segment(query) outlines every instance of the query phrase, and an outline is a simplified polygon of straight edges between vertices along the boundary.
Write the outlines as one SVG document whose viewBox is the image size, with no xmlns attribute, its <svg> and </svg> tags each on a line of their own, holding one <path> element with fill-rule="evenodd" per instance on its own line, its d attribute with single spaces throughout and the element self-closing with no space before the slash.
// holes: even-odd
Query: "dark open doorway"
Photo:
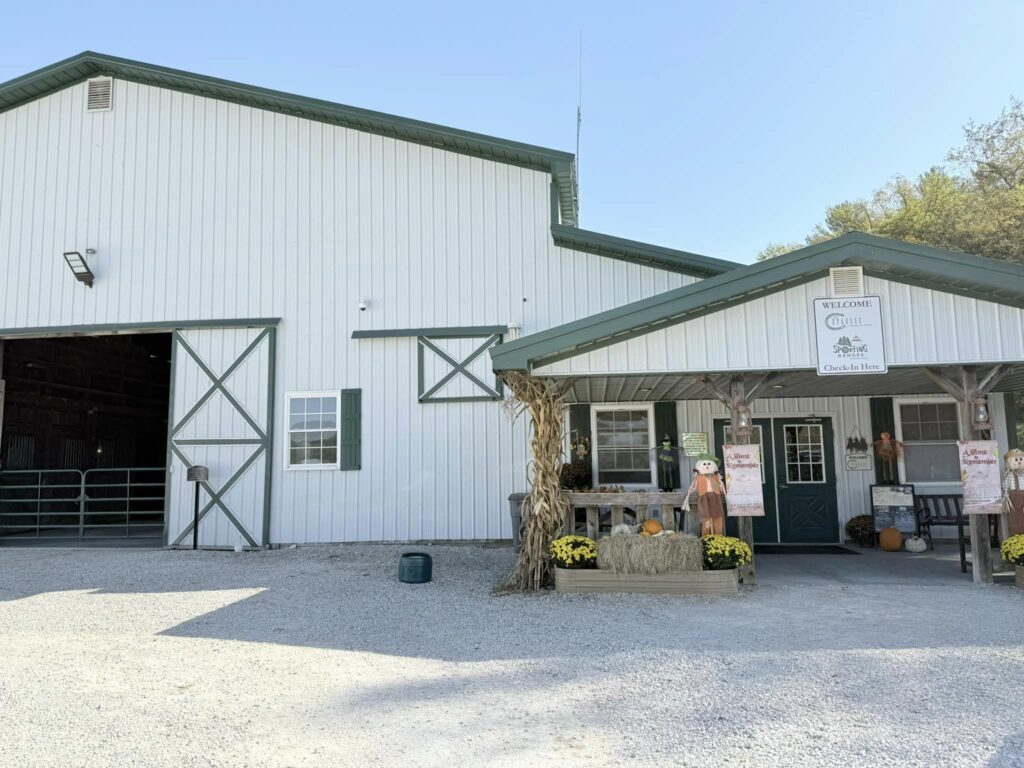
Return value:
<svg viewBox="0 0 1024 768">
<path fill-rule="evenodd" d="M 0 538 L 6 542 L 51 540 L 160 541 L 163 536 L 167 424 L 170 386 L 171 337 L 168 333 L 85 337 L 5 340 L 2 344 L 3 409 L 0 424 Z"/>
</svg>

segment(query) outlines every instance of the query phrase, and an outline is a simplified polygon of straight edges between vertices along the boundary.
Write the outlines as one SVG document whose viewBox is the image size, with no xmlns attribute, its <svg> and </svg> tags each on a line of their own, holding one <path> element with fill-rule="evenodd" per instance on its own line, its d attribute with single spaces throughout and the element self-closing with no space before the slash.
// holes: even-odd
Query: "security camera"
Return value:
<svg viewBox="0 0 1024 768">
<path fill-rule="evenodd" d="M 366 311 L 368 307 L 368 303 L 364 300 L 360 300 L 358 306 L 359 310 L 362 311 Z"/>
</svg>

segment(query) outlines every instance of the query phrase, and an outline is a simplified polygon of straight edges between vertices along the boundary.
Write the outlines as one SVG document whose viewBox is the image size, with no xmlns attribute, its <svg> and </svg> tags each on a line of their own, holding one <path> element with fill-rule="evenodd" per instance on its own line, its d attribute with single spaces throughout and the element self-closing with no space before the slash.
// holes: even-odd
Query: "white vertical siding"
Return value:
<svg viewBox="0 0 1024 768">
<path fill-rule="evenodd" d="M 5 278 L 0 284 L 0 329 L 163 321 L 279 317 L 271 542 L 295 542 L 509 537 L 506 496 L 526 487 L 526 423 L 510 426 L 499 403 L 419 405 L 416 396 L 416 339 L 351 340 L 352 330 L 514 324 L 529 333 L 693 282 L 677 274 L 556 247 L 550 238 L 550 176 L 542 173 L 298 118 L 116 80 L 112 112 L 86 114 L 83 85 L 72 87 L 0 115 L 0 252 Z M 283 469 L 283 401 L 286 391 L 363 389 L 363 470 L 290 472 Z M 97 284 L 90 290 L 72 280 L 60 253 L 88 249 Z M 369 311 L 358 312 L 359 299 L 369 301 Z M 185 489 L 174 483 L 175 505 Z M 225 436 L 239 425 L 224 421 Z M 185 512 L 174 506 L 174 522 Z"/>
<path fill-rule="evenodd" d="M 561 374 L 749 370 L 815 368 L 817 363 L 812 299 L 829 295 L 827 281 L 822 279 L 752 300 L 747 303 L 539 368 L 540 373 Z M 957 364 L 1024 360 L 1024 310 L 868 277 L 865 292 L 882 298 L 884 341 L 889 365 Z"/>
</svg>

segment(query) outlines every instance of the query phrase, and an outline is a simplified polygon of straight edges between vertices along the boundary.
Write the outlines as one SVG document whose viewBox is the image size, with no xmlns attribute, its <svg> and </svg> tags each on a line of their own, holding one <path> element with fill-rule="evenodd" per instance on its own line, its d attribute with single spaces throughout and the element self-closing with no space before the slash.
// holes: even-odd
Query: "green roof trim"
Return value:
<svg viewBox="0 0 1024 768">
<path fill-rule="evenodd" d="M 575 158 L 572 153 L 541 147 L 364 109 L 97 53 L 87 51 L 62 61 L 0 84 L 0 113 L 22 105 L 95 76 L 108 75 L 116 78 L 338 125 L 419 144 L 550 173 L 557 184 L 562 223 L 576 223 L 578 219 L 578 197 L 575 172 Z"/>
<path fill-rule="evenodd" d="M 560 224 L 552 224 L 551 229 L 555 244 L 562 247 L 626 261 L 701 278 L 713 277 L 744 266 L 742 264 L 612 236 Z"/>
<path fill-rule="evenodd" d="M 817 279 L 836 266 L 862 265 L 865 275 L 1024 309 L 1024 266 L 1001 261 L 878 237 L 853 231 L 840 237 L 713 277 L 690 285 L 505 343 L 491 350 L 493 369 L 497 372 L 508 370 L 527 370 L 668 327 Z"/>
</svg>

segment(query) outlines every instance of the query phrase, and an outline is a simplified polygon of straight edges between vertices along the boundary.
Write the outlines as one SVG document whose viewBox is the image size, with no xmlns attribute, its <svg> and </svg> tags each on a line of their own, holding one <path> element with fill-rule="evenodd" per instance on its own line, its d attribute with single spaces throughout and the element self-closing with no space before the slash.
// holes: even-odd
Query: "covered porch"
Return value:
<svg viewBox="0 0 1024 768">
<path fill-rule="evenodd" d="M 629 490 L 687 489 L 697 444 L 719 457 L 723 443 L 760 443 L 765 516 L 733 520 L 733 530 L 752 544 L 840 544 L 846 540 L 845 522 L 871 512 L 872 485 L 911 484 L 917 497 L 957 497 L 961 490 L 957 440 L 994 439 L 1002 453 L 1017 444 L 1012 392 L 1024 390 L 1024 267 L 855 233 L 740 269 L 655 297 L 501 345 L 491 353 L 495 371 L 525 371 L 560 387 L 566 404 L 566 452 L 583 438 L 592 448 L 588 455 L 594 487 L 617 485 Z M 871 298 L 881 314 L 877 329 L 857 326 L 827 344 L 877 337 L 881 365 L 870 371 L 822 371 L 822 325 L 816 314 L 816 300 Z M 969 515 L 973 580 L 991 583 L 998 558 L 985 515 Z M 665 465 L 655 460 L 656 449 L 666 435 L 676 451 L 675 475 L 665 484 Z M 884 432 L 901 445 L 892 462 L 880 460 L 874 448 Z"/>
</svg>

